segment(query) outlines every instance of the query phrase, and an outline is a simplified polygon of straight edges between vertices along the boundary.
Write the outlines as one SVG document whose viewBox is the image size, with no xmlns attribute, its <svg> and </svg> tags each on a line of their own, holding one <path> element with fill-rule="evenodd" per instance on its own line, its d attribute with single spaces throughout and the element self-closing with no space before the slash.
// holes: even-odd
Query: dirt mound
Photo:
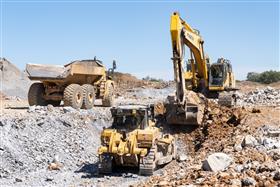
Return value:
<svg viewBox="0 0 280 187">
<path fill-rule="evenodd" d="M 165 172 L 159 174 L 150 178 L 147 182 L 138 184 L 138 186 L 177 186 L 189 184 L 203 186 L 231 186 L 229 185 L 239 186 L 249 184 L 263 186 L 276 186 L 279 182 L 277 176 L 277 170 L 280 166 L 280 158 L 279 153 L 280 147 L 279 132 L 279 119 L 273 108 L 262 108 L 258 109 L 246 108 L 231 108 L 221 107 L 209 101 L 206 111 L 205 119 L 202 126 L 187 133 L 180 132 L 177 134 L 180 149 L 184 147 L 184 154 L 188 155 L 188 160 L 181 162 L 174 162 L 166 166 Z M 206 171 L 202 168 L 204 160 L 211 154 L 220 152 L 224 153 L 234 160 L 229 167 L 217 172 Z M 268 132 L 279 133 L 273 138 L 268 138 Z M 182 154 L 181 149 L 178 154 Z"/>
<path fill-rule="evenodd" d="M 114 75 L 114 81 L 116 82 L 117 86 L 116 90 L 118 94 L 118 95 L 122 95 L 127 91 L 132 89 L 141 87 L 142 88 L 150 88 L 161 89 L 166 88 L 174 84 L 172 81 L 168 82 L 162 81 L 155 81 L 145 80 L 141 80 L 132 75 L 127 73 L 115 72 Z"/>
<path fill-rule="evenodd" d="M 1 58 L 0 61 L 0 80 L 2 85 L 2 89 L 1 92 L 7 96 L 17 96 L 23 98 L 27 98 L 27 93 L 31 82 L 26 75 L 22 72 L 14 65 L 10 62 L 4 58 Z"/>
</svg>

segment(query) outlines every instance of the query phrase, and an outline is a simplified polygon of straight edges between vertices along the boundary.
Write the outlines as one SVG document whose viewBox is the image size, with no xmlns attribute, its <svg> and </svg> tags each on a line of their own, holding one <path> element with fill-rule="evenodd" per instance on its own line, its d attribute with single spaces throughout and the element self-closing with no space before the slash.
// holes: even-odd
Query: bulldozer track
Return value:
<svg viewBox="0 0 280 187">
<path fill-rule="evenodd" d="M 149 176 L 153 175 L 153 174 L 155 167 L 155 158 L 156 150 L 155 146 L 153 146 L 145 157 L 144 156 L 142 162 L 140 162 L 139 169 L 139 174 L 142 175 Z"/>
</svg>

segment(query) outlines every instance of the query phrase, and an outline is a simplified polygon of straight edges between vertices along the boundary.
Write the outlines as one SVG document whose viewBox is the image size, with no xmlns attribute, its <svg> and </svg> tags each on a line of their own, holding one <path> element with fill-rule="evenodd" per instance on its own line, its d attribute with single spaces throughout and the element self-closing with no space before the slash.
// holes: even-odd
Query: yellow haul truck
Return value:
<svg viewBox="0 0 280 187">
<path fill-rule="evenodd" d="M 74 61 L 64 66 L 34 64 L 26 64 L 26 71 L 30 80 L 37 81 L 31 85 L 28 94 L 29 105 L 39 105 L 44 106 L 50 104 L 57 106 L 63 101 L 65 106 L 70 106 L 77 109 L 80 108 L 89 109 L 93 107 L 95 99 L 102 99 L 103 106 L 112 106 L 114 98 L 114 91 L 115 85 L 111 75 L 116 67 L 115 61 L 113 61 L 113 67 L 106 74 L 106 69 L 100 60 L 95 59 L 89 60 Z"/>
<path fill-rule="evenodd" d="M 126 106 L 120 106 L 111 108 L 111 111 L 113 119 L 113 123 L 111 127 L 102 131 L 101 136 L 101 145 L 98 150 L 99 158 L 99 173 L 111 173 L 114 166 L 122 166 L 139 167 L 139 175 L 152 175 L 157 166 L 168 163 L 174 159 L 176 155 L 176 146 L 174 137 L 168 134 L 163 134 L 160 128 L 156 127 L 153 115 L 153 107 L 138 105 L 128 105 Z"/>
</svg>

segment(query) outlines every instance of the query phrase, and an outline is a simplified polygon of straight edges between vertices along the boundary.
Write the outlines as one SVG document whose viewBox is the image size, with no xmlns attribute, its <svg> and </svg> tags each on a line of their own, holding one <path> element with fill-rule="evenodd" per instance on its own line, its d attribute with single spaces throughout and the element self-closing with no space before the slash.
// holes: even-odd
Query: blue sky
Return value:
<svg viewBox="0 0 280 187">
<path fill-rule="evenodd" d="M 165 79 L 173 79 L 173 72 L 171 59 L 172 54 L 169 27 L 170 16 L 173 11 L 179 11 L 182 17 L 194 28 L 199 29 L 205 41 L 205 50 L 212 62 L 216 62 L 217 58 L 222 56 L 231 60 L 237 79 L 245 79 L 247 72 L 252 71 L 258 72 L 271 69 L 279 70 L 279 1 L 236 1 L 191 1 L 187 2 L 177 1 L 148 1 L 126 2 L 122 1 L 114 2 L 73 1 L 62 2 L 48 1 L 19 1 L 7 0 L 2 2 L 2 45 L 1 56 L 5 57 L 22 69 L 24 69 L 26 63 L 58 64 L 65 64 L 72 60 L 92 58 L 96 56 L 102 60 L 106 66 L 110 68 L 113 58 L 117 61 L 119 71 L 131 73 L 139 77 L 150 76 Z"/>
</svg>

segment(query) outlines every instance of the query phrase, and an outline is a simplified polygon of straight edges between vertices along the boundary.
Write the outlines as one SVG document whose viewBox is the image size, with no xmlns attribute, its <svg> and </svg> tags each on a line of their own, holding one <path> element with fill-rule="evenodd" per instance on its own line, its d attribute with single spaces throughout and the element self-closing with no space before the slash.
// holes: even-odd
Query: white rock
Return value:
<svg viewBox="0 0 280 187">
<path fill-rule="evenodd" d="M 69 113 L 74 112 L 75 112 L 77 111 L 73 108 L 68 106 L 64 107 L 63 106 L 63 111 L 66 113 L 71 112 Z"/>
<path fill-rule="evenodd" d="M 257 145 L 258 145 L 258 143 L 256 139 L 252 136 L 250 135 L 246 135 L 243 140 L 242 142 L 242 146 L 245 147 L 253 147 Z"/>
<path fill-rule="evenodd" d="M 240 186 L 241 187 L 241 181 L 238 179 L 232 179 L 231 181 L 231 185 L 234 186 L 239 187 Z"/>
<path fill-rule="evenodd" d="M 181 154 L 180 156 L 179 154 L 178 161 L 182 162 L 187 160 L 187 155 L 183 154 Z"/>
<path fill-rule="evenodd" d="M 223 153 L 215 153 L 211 155 L 203 162 L 203 169 L 207 171 L 212 171 L 216 172 L 219 171 L 223 171 L 232 163 L 233 159 L 229 156 Z"/>
<path fill-rule="evenodd" d="M 235 169 L 236 172 L 241 173 L 243 170 L 244 169 L 242 165 L 236 165 L 234 169 Z"/>
<path fill-rule="evenodd" d="M 280 135 L 280 130 L 271 130 L 267 132 L 270 137 L 279 137 Z"/>
<path fill-rule="evenodd" d="M 263 145 L 267 148 L 280 148 L 280 141 L 278 140 L 273 139 L 269 138 L 264 138 L 263 143 Z"/>
<path fill-rule="evenodd" d="M 236 143 L 234 146 L 234 150 L 238 152 L 238 151 L 242 151 L 242 147 L 241 143 L 237 142 Z"/>
</svg>

